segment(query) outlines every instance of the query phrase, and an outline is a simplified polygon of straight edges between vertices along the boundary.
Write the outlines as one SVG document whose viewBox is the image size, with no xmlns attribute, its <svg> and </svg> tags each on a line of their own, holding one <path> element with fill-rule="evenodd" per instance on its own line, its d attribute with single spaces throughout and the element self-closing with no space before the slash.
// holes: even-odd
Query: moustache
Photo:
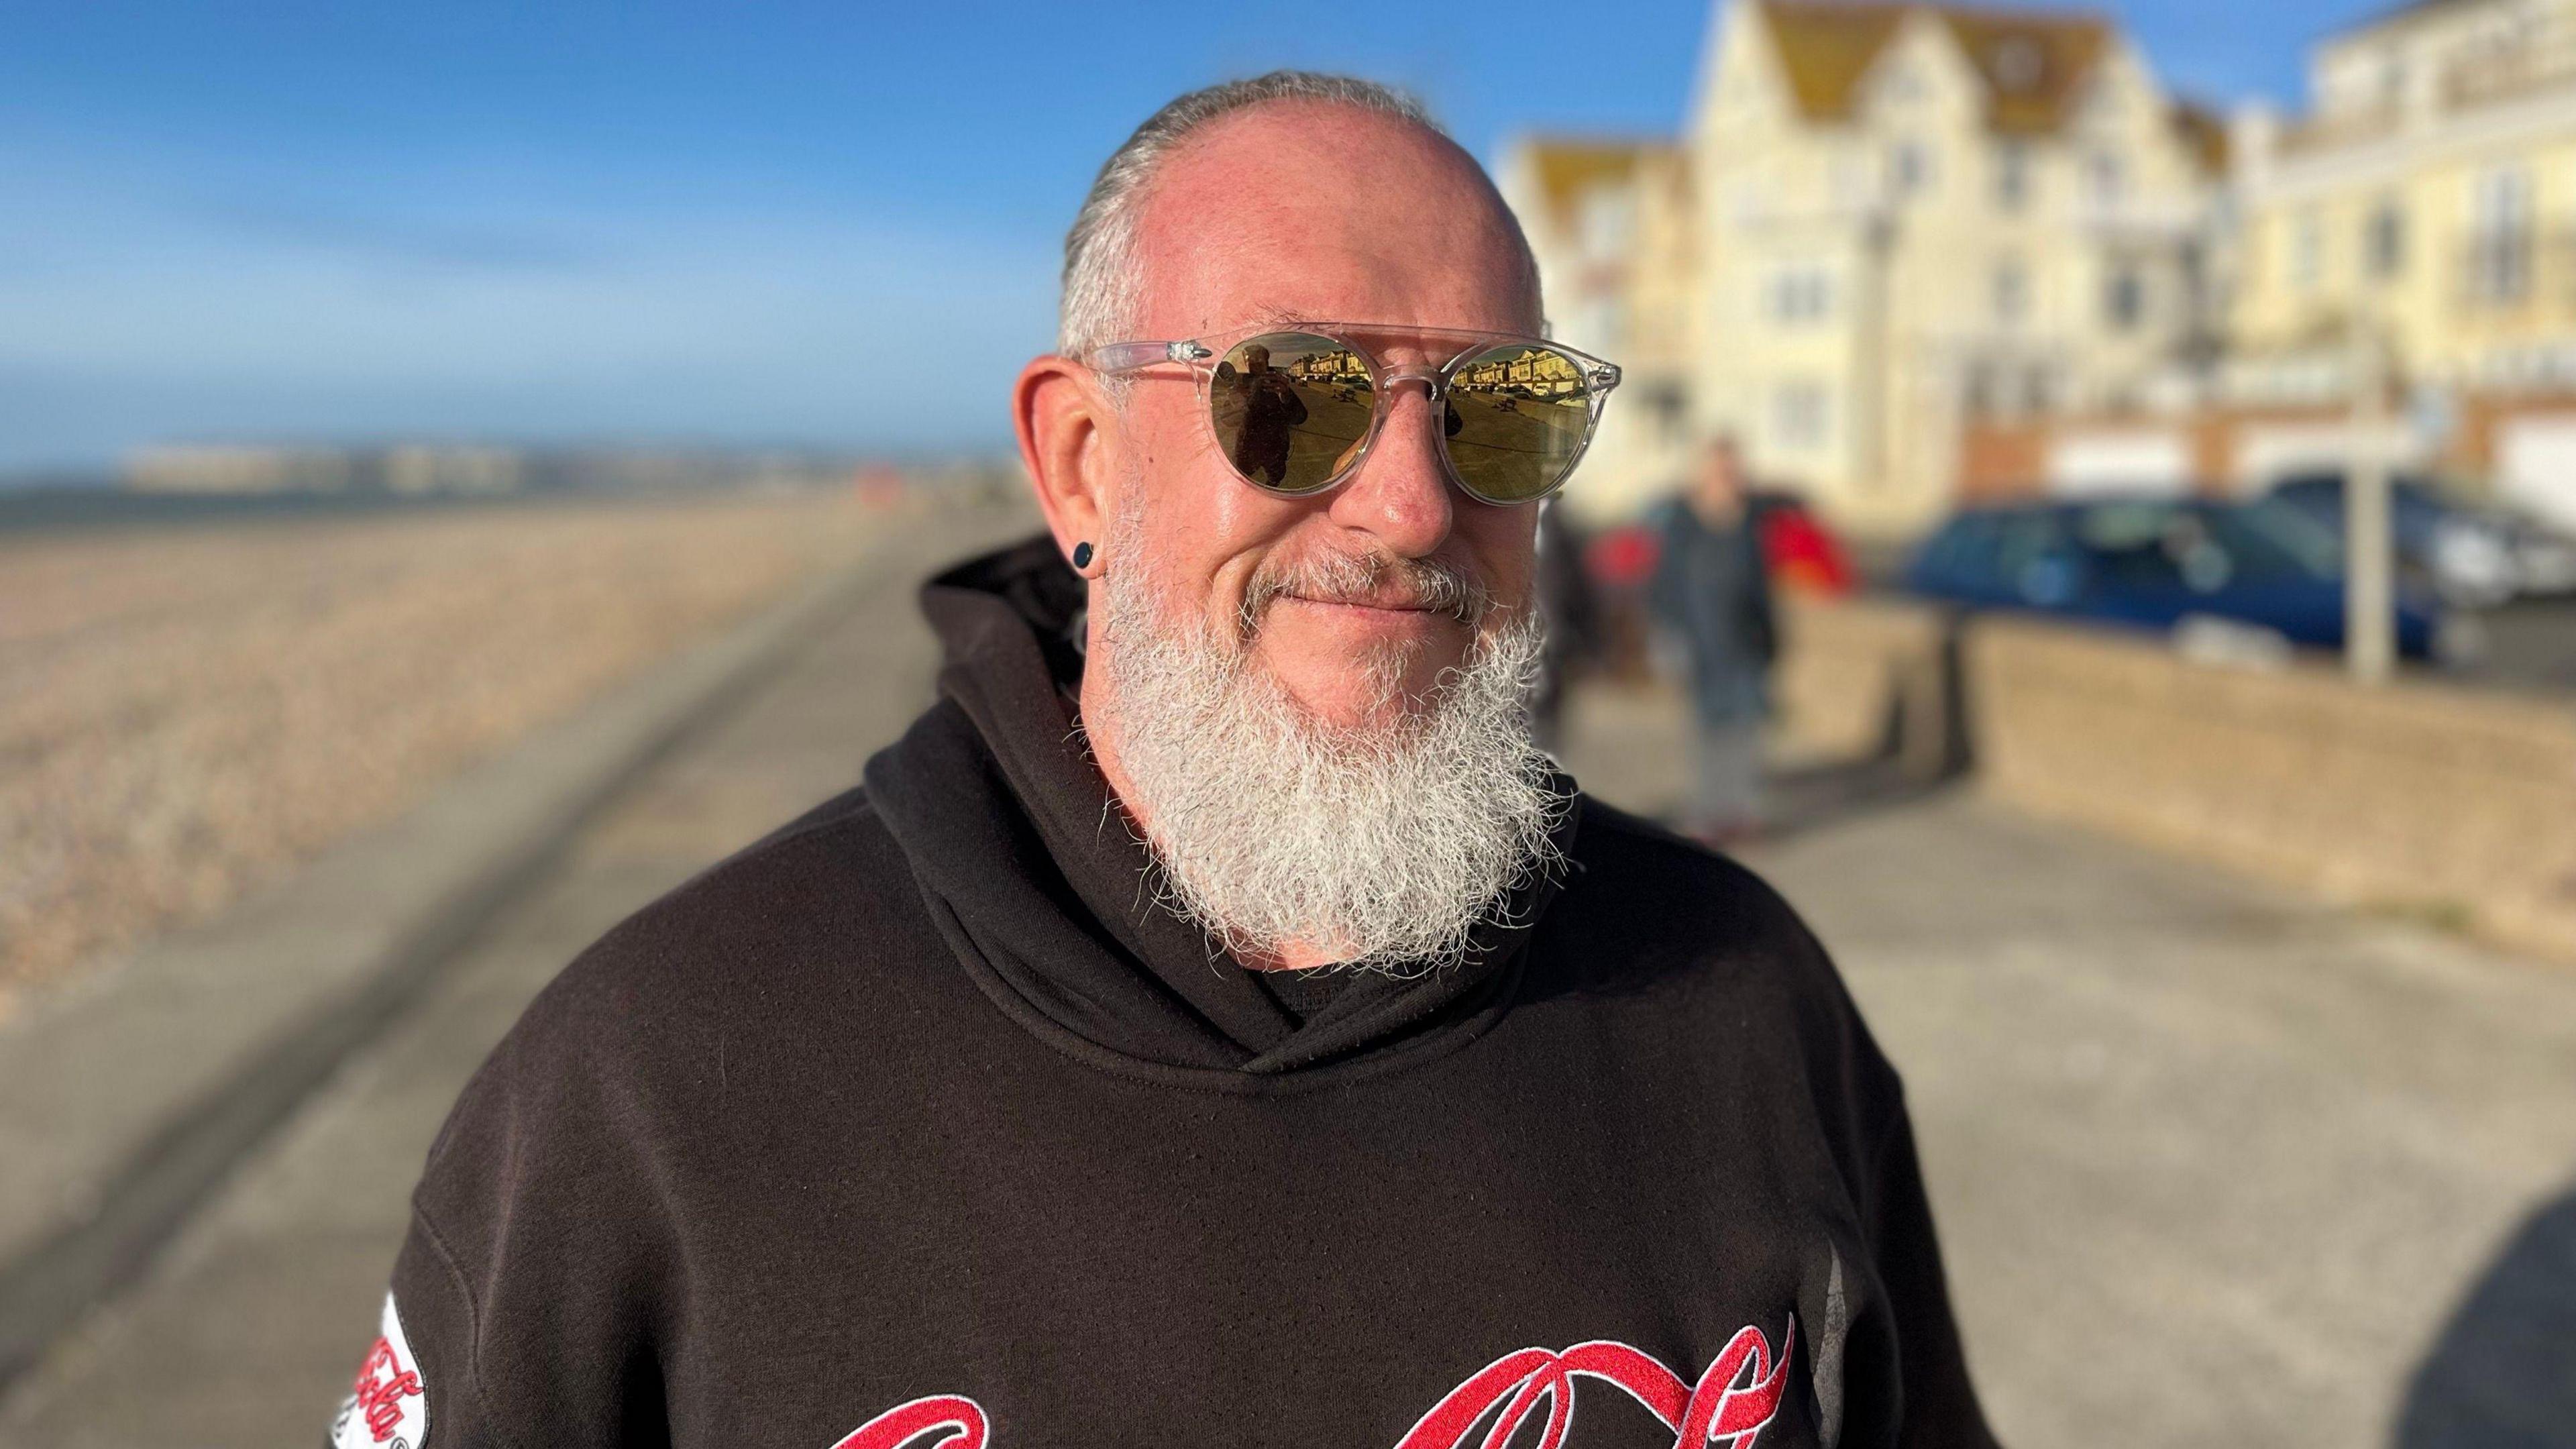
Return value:
<svg viewBox="0 0 2576 1449">
<path fill-rule="evenodd" d="M 1481 581 L 1453 563 L 1377 553 L 1328 553 L 1310 559 L 1274 566 L 1267 563 L 1255 573 L 1240 610 L 1239 631 L 1247 641 L 1259 628 L 1270 608 L 1282 597 L 1391 609 L 1416 609 L 1447 617 L 1474 629 L 1492 608 L 1492 594 Z"/>
</svg>

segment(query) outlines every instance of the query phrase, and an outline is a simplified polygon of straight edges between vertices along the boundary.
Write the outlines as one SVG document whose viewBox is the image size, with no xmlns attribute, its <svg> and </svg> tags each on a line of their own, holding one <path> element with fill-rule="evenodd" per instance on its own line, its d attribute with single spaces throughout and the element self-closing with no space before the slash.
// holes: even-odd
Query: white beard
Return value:
<svg viewBox="0 0 2576 1449">
<path fill-rule="evenodd" d="M 1289 945 L 1323 948 L 1347 966 L 1409 976 L 1458 964 L 1477 925 L 1507 917 L 1512 892 L 1558 860 L 1551 834 L 1571 800 L 1552 788 L 1548 758 L 1532 743 L 1524 706 L 1540 660 L 1541 628 L 1532 616 L 1481 629 L 1466 659 L 1388 726 L 1352 729 L 1325 722 L 1297 702 L 1250 649 L 1258 616 L 1227 632 L 1197 617 L 1169 618 L 1130 527 L 1113 528 L 1114 568 L 1104 581 L 1102 669 L 1110 700 L 1105 726 L 1160 870 L 1161 898 L 1239 956 L 1274 956 Z M 1391 699 L 1402 671 L 1401 656 L 1372 661 L 1372 681 Z"/>
</svg>

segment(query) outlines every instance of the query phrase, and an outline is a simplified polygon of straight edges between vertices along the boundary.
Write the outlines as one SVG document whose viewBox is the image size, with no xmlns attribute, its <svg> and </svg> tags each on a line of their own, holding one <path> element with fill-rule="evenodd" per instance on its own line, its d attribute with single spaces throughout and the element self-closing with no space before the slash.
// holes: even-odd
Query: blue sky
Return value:
<svg viewBox="0 0 2576 1449">
<path fill-rule="evenodd" d="M 1488 157 L 1516 130 L 1666 131 L 1684 110 L 1709 11 L 1696 0 L 1598 0 L 1585 4 L 1458 6 L 795 4 L 710 8 L 519 3 L 0 3 L 0 470 L 95 466 L 140 443 L 185 438 L 360 439 L 382 436 L 808 444 L 917 454 L 1007 447 L 1007 379 L 1050 335 L 1057 240 L 1101 156 L 1159 102 L 1198 83 L 1286 64 L 1354 70 L 1418 89 L 1471 149 Z M 2173 87 L 2202 97 L 2296 99 L 2305 45 L 2375 7 L 2367 0 L 2175 0 L 2114 5 Z"/>
</svg>

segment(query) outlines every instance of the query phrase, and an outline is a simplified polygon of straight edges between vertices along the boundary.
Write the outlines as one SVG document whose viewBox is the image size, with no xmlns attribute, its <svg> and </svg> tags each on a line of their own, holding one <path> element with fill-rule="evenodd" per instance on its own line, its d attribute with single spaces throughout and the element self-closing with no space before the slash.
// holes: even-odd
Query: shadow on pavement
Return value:
<svg viewBox="0 0 2576 1449">
<path fill-rule="evenodd" d="M 2555 1449 L 2576 1445 L 2576 1188 L 2536 1210 L 2516 1231 L 2452 1314 L 2409 1385 L 2392 1441 L 2403 1449 Z"/>
<path fill-rule="evenodd" d="M 1934 798 L 1960 787 L 1959 776 L 1927 780 L 1904 770 L 1897 761 L 1881 757 L 1772 770 L 1766 774 L 1765 787 L 1768 794 L 1766 840 L 1776 841 Z"/>
</svg>

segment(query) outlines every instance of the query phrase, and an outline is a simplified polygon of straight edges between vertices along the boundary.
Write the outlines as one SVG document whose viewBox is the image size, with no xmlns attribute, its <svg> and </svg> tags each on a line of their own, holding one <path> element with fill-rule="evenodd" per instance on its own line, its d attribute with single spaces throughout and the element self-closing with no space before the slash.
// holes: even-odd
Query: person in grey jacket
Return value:
<svg viewBox="0 0 2576 1449">
<path fill-rule="evenodd" d="M 1684 647 L 1695 728 L 1695 780 L 1684 828 L 1712 844 L 1738 840 L 1760 828 L 1762 739 L 1771 710 L 1770 675 L 1780 640 L 1768 571 L 1750 504 L 1740 455 L 1732 437 L 1720 436 L 1709 445 L 1694 476 L 1678 495 L 1658 507 L 1651 520 L 1660 548 L 1648 603 L 1657 620 Z"/>
</svg>

